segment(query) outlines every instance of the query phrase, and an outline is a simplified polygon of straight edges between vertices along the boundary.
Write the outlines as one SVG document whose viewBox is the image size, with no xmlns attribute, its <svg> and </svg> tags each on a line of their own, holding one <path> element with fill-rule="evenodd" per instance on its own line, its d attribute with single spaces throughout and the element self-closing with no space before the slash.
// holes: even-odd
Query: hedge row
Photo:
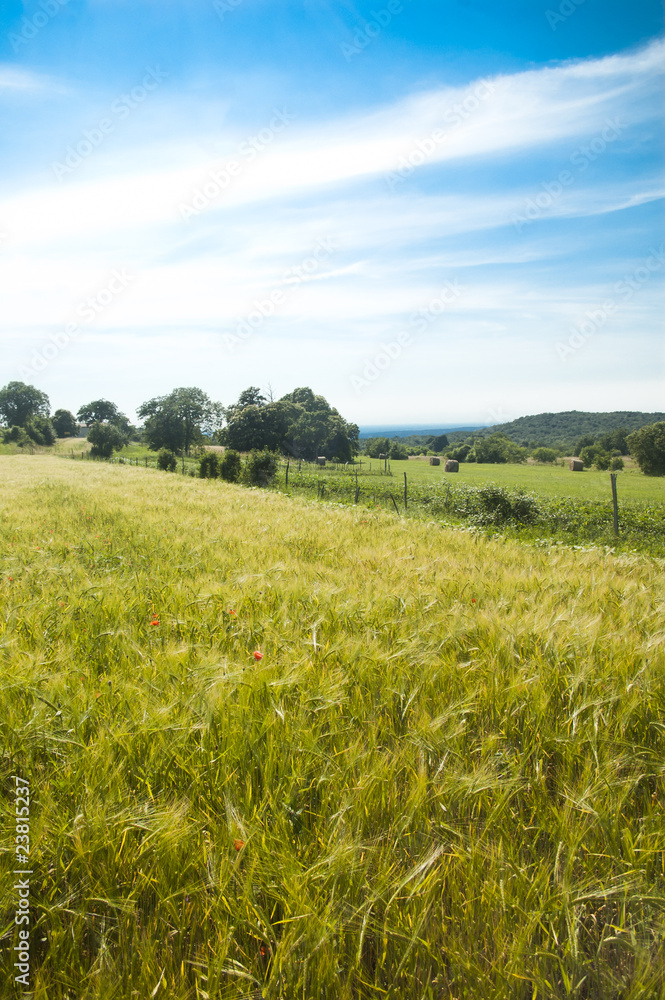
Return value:
<svg viewBox="0 0 665 1000">
<path fill-rule="evenodd" d="M 549 497 L 531 492 L 489 484 L 479 487 L 447 484 L 408 484 L 408 510 L 412 513 L 422 513 L 437 519 L 466 522 L 482 527 L 510 527 L 523 530 L 535 528 L 535 533 L 585 542 L 610 541 L 613 537 L 613 517 L 611 500 L 587 500 L 570 497 Z M 288 491 L 354 504 L 358 492 L 358 502 L 365 505 L 377 504 L 403 510 L 403 493 L 399 480 L 379 479 L 367 484 L 350 476 L 328 476 L 320 478 L 310 472 L 289 475 Z M 625 501 L 619 506 L 619 525 L 621 539 L 641 548 L 665 549 L 665 504 L 651 502 Z M 277 489 L 285 490 L 284 472 L 275 479 Z"/>
</svg>

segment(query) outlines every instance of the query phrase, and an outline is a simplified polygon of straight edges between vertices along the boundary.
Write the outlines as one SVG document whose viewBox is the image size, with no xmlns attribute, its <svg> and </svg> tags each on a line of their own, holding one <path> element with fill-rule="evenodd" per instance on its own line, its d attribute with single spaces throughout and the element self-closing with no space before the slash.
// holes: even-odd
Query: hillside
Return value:
<svg viewBox="0 0 665 1000">
<path fill-rule="evenodd" d="M 592 412 L 573 410 L 557 413 L 544 413 L 521 417 L 511 422 L 495 425 L 476 432 L 483 435 L 500 431 L 519 444 L 534 443 L 552 446 L 564 446 L 572 449 L 579 438 L 585 435 L 598 436 L 623 427 L 630 432 L 652 423 L 665 420 L 665 412 L 648 413 L 633 411 Z M 463 439 L 465 435 L 456 433 L 449 435 L 451 442 Z"/>
</svg>

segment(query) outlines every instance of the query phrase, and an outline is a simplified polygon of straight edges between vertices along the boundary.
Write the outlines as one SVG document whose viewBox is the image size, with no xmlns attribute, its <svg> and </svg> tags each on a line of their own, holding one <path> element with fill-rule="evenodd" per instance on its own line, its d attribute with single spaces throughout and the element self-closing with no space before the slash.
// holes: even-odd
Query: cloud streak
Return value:
<svg viewBox="0 0 665 1000">
<path fill-rule="evenodd" d="M 243 169 L 192 217 L 184 220 L 179 206 L 261 128 L 220 127 L 213 143 L 229 156 L 210 158 L 210 133 L 193 127 L 169 131 L 169 86 L 150 96 L 157 132 L 152 143 L 124 137 L 120 130 L 62 179 L 30 183 L 0 203 L 4 327 L 13 363 L 68 321 L 77 304 L 103 286 L 114 268 L 131 270 L 133 283 L 76 345 L 126 341 L 127 334 L 149 340 L 160 330 L 196 336 L 213 351 L 251 310 L 258 297 L 282 288 L 285 268 L 306 256 L 323 232 L 335 240 L 337 252 L 262 325 L 251 346 L 300 341 L 302 329 L 320 348 L 331 339 L 339 345 L 329 376 L 345 387 L 357 365 L 356 347 L 369 355 L 447 280 L 460 279 L 466 292 L 441 323 L 434 323 L 403 364 L 421 363 L 425 349 L 437 356 L 461 341 L 469 349 L 508 333 L 521 345 L 537 331 L 552 342 L 562 314 L 576 315 L 582 300 L 594 301 L 598 268 L 611 284 L 620 265 L 610 245 L 602 247 L 593 225 L 631 233 L 627 256 L 648 253 L 648 228 L 636 236 L 634 217 L 664 196 L 656 164 L 638 155 L 644 135 L 658 123 L 665 47 L 660 41 L 631 53 L 473 81 L 464 87 L 442 87 L 321 123 L 304 120 L 285 107 L 290 123 L 243 160 Z M 514 222 L 584 144 L 603 132 L 609 120 L 622 122 L 615 139 L 525 226 L 516 230 Z M 435 128 L 445 136 L 396 191 L 384 179 Z M 659 275 L 651 287 L 617 319 L 616 328 L 626 329 L 638 315 L 642 328 L 652 330 Z M 43 89 L 42 77 L 0 66 L 0 91 L 7 101 L 22 91 Z M 564 264 L 578 245 L 589 247 L 589 262 Z M 23 332 L 23 351 L 17 347 L 16 332 Z"/>
</svg>

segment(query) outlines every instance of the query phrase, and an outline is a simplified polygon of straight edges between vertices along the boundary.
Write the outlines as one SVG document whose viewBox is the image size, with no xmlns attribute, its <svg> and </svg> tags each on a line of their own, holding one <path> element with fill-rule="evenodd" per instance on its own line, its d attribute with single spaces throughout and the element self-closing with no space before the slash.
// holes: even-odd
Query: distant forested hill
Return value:
<svg viewBox="0 0 665 1000">
<path fill-rule="evenodd" d="M 631 411 L 599 412 L 568 411 L 557 413 L 544 413 L 519 418 L 511 422 L 492 426 L 475 433 L 485 435 L 500 431 L 519 444 L 531 445 L 538 444 L 573 448 L 575 444 L 582 436 L 589 435 L 594 438 L 622 427 L 631 432 L 651 423 L 665 421 L 665 413 L 660 412 L 650 413 Z M 451 434 L 449 439 L 457 438 L 457 434 Z"/>
</svg>

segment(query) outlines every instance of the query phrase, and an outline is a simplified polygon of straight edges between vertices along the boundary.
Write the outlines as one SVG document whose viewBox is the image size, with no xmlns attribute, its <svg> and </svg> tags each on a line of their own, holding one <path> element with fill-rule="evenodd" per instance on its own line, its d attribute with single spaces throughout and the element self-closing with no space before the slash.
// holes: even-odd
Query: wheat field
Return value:
<svg viewBox="0 0 665 1000">
<path fill-rule="evenodd" d="M 132 467 L 37 456 L 0 457 L 0 613 L 2 766 L 3 996 L 20 996 L 10 966 L 15 937 L 14 775 L 30 783 L 31 997 L 38 998 L 222 998 L 470 1000 L 665 997 L 665 780 L 665 578 L 663 562 L 646 556 L 524 544 L 416 520 Z"/>
</svg>

